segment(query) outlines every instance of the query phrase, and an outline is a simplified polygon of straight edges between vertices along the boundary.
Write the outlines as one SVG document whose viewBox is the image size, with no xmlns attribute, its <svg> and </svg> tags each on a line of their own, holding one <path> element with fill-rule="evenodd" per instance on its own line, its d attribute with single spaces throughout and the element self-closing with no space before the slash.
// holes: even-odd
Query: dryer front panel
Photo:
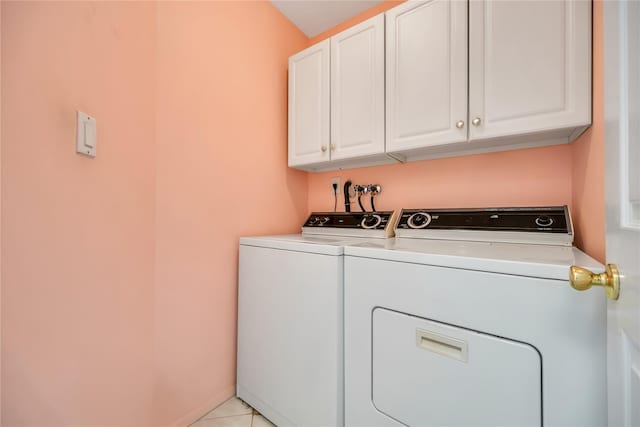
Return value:
<svg viewBox="0 0 640 427">
<path fill-rule="evenodd" d="M 419 394 L 424 392 L 416 375 L 422 375 L 426 388 L 438 378 L 431 371 L 421 372 L 425 364 L 418 362 L 420 356 L 433 360 L 440 354 L 424 355 L 429 351 L 416 347 L 416 329 L 431 330 L 419 325 L 426 319 L 463 328 L 461 332 L 475 331 L 533 345 L 539 350 L 543 360 L 542 381 L 543 423 L 544 427 L 601 427 L 607 424 L 606 395 L 606 348 L 606 302 L 600 293 L 577 293 L 567 281 L 478 271 L 472 257 L 445 255 L 429 258 L 434 262 L 438 260 L 448 262 L 449 258 L 462 258 L 458 265 L 468 264 L 469 268 L 456 268 L 422 264 L 405 253 L 410 262 L 375 258 L 376 249 L 372 249 L 369 256 L 344 255 L 344 312 L 345 424 L 351 427 L 395 427 L 404 424 L 388 415 L 400 413 L 403 408 L 392 406 L 393 401 L 380 396 L 383 378 L 381 354 L 373 356 L 374 342 L 390 353 L 384 365 L 389 367 L 387 389 L 401 398 L 417 399 L 424 410 L 428 409 Z M 372 313 L 380 308 L 423 318 L 409 318 L 405 338 L 394 344 L 400 333 L 374 331 Z M 524 363 L 528 354 L 503 357 L 511 353 L 510 345 L 485 345 L 504 371 L 530 369 L 535 363 Z M 446 384 L 437 384 L 437 392 L 456 396 L 458 406 L 451 414 L 477 410 L 478 404 L 474 401 L 463 401 L 466 386 L 456 382 L 454 377 L 451 388 Z M 468 367 L 474 368 L 478 346 L 463 335 L 444 332 L 445 336 L 467 342 Z M 418 422 L 403 421 L 415 427 L 434 427 L 449 426 L 453 423 L 421 422 L 422 413 L 417 413 Z M 481 394 L 481 398 L 495 402 L 499 410 L 509 410 L 508 404 Z M 405 374 L 410 388 L 395 377 Z M 462 362 L 449 358 L 450 366 L 460 366 Z M 502 391 L 486 388 L 484 394 Z M 539 391 L 526 390 L 533 395 L 539 396 Z M 519 424 L 508 421 L 505 425 L 511 427 Z M 405 353 L 412 357 L 405 360 L 400 355 Z M 451 354 L 456 354 L 454 340 Z M 382 338 L 390 334 L 387 344 Z M 401 252 L 387 251 L 392 255 Z"/>
<path fill-rule="evenodd" d="M 541 375 L 541 360 L 538 351 L 529 345 L 377 307 L 372 314 L 372 392 L 373 403 L 377 410 L 408 426 L 540 426 L 542 422 Z"/>
</svg>

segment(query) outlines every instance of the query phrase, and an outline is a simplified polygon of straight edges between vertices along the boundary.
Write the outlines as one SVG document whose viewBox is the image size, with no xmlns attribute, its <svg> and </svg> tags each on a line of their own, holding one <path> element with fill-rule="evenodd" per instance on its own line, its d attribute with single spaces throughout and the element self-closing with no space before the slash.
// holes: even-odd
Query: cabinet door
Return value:
<svg viewBox="0 0 640 427">
<path fill-rule="evenodd" d="M 386 136 L 387 152 L 406 150 L 436 145 L 466 141 L 467 135 L 467 1 L 432 0 L 423 2 L 407 2 L 386 12 L 387 31 L 386 36 Z"/>
<path fill-rule="evenodd" d="M 470 27 L 469 65 L 470 73 L 469 120 L 473 122 L 469 129 L 471 140 L 538 132 L 552 129 L 573 128 L 590 124 L 591 119 L 591 1 L 556 0 L 542 1 L 534 0 L 512 1 L 479 0 L 470 2 Z"/>
<path fill-rule="evenodd" d="M 329 81 L 329 54 L 330 44 L 328 39 L 289 58 L 289 73 L 288 150 L 288 166 L 304 165 L 329 161 L 329 98 L 330 94 Z"/>
<path fill-rule="evenodd" d="M 384 16 L 380 15 L 361 23 L 331 38 L 331 159 L 335 160 L 384 153 Z"/>
</svg>

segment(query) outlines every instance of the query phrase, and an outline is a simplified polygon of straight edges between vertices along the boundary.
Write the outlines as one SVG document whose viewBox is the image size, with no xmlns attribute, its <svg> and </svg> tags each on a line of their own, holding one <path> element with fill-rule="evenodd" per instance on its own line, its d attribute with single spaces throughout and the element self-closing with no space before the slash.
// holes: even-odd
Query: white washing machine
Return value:
<svg viewBox="0 0 640 427">
<path fill-rule="evenodd" d="M 392 212 L 377 212 L 373 214 L 355 213 L 351 214 L 313 213 L 303 225 L 303 234 L 240 238 L 239 271 L 237 383 L 237 396 L 247 402 L 278 426 L 344 426 L 343 396 L 343 251 L 346 244 L 386 239 L 393 231 L 395 218 Z"/>
<path fill-rule="evenodd" d="M 403 210 L 397 226 L 395 240 L 348 245 L 345 249 L 345 423 L 348 427 L 399 426 L 520 426 L 571 427 L 606 426 L 606 299 L 597 292 L 577 293 L 569 284 L 569 266 L 578 264 L 597 271 L 604 267 L 571 245 L 572 227 L 566 207 L 555 208 L 452 210 Z"/>
</svg>

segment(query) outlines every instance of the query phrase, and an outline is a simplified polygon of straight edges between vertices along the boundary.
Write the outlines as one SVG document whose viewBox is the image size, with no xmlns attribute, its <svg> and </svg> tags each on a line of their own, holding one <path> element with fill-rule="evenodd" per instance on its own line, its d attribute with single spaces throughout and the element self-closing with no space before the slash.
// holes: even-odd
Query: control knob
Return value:
<svg viewBox="0 0 640 427">
<path fill-rule="evenodd" d="M 361 226 L 366 229 L 372 229 L 376 227 L 381 223 L 382 219 L 380 215 L 375 214 L 372 214 L 364 216 L 361 222 Z"/>
<path fill-rule="evenodd" d="M 426 227 L 431 223 L 432 218 L 430 214 L 425 212 L 418 212 L 411 215 L 408 219 L 407 223 L 409 228 L 416 229 L 421 229 Z"/>
<path fill-rule="evenodd" d="M 328 221 L 329 223 L 330 218 L 327 216 L 323 217 L 319 220 L 320 225 L 323 225 L 327 223 Z"/>
<path fill-rule="evenodd" d="M 311 217 L 308 222 L 310 226 L 311 225 L 315 225 L 318 224 L 319 220 L 319 218 L 315 216 L 313 217 Z"/>
<path fill-rule="evenodd" d="M 544 215 L 545 216 L 540 216 L 535 219 L 535 224 L 539 227 L 550 227 L 554 222 L 552 218 L 548 216 Z"/>
</svg>

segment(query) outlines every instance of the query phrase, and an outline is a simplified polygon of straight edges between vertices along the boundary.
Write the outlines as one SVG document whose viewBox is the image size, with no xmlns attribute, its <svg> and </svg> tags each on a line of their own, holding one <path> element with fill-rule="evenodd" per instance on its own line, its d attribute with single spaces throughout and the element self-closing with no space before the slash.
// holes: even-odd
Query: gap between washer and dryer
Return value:
<svg viewBox="0 0 640 427">
<path fill-rule="evenodd" d="M 232 397 L 218 406 L 194 423 L 189 427 L 275 427 L 274 425 L 255 410 L 244 402 L 236 397 Z"/>
</svg>

